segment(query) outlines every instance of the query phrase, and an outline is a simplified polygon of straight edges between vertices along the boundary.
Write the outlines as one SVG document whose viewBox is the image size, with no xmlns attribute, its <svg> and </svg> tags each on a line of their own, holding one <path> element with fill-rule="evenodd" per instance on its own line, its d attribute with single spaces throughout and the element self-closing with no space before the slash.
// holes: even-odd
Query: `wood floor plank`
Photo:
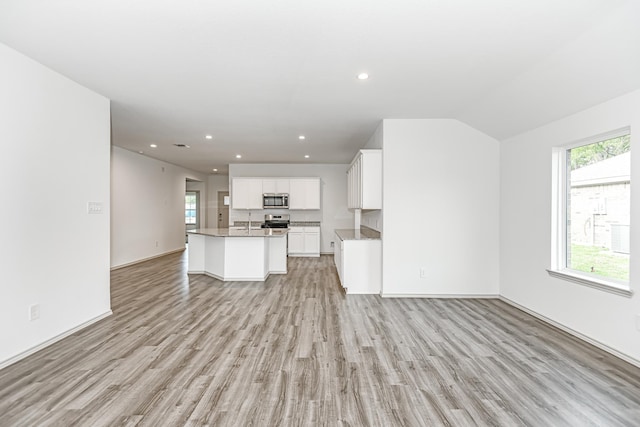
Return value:
<svg viewBox="0 0 640 427">
<path fill-rule="evenodd" d="M 0 426 L 264 426 L 268 425 L 411 426 L 640 426 L 640 369 L 633 366 L 497 300 L 423 299 L 385 299 L 371 295 L 344 295 L 331 257 L 288 259 L 288 275 L 271 276 L 264 282 L 222 282 L 204 275 L 186 275 L 186 255 L 173 254 L 112 272 L 112 307 L 114 315 L 0 371 Z"/>
</svg>

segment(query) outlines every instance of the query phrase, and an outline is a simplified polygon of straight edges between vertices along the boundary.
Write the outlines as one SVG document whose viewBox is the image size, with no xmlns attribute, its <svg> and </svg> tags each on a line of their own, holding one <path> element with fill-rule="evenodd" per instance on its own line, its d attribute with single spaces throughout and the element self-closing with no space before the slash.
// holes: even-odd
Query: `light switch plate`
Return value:
<svg viewBox="0 0 640 427">
<path fill-rule="evenodd" d="M 36 304 L 29 306 L 29 320 L 32 321 L 39 319 L 40 315 L 40 308 L 39 304 Z"/>
<path fill-rule="evenodd" d="M 103 203 L 101 202 L 87 202 L 87 213 L 90 214 L 103 214 Z"/>
</svg>

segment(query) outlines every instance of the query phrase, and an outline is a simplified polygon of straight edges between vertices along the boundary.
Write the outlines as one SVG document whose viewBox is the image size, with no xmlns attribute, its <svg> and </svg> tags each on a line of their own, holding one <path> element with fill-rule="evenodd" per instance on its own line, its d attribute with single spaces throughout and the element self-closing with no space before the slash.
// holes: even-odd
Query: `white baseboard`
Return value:
<svg viewBox="0 0 640 427">
<path fill-rule="evenodd" d="M 621 359 L 637 367 L 640 367 L 640 361 L 630 356 L 620 352 L 604 344 L 585 335 L 540 314 L 516 303 L 507 298 L 500 296 L 499 299 L 504 302 L 534 317 L 559 329 L 596 347 Z"/>
<path fill-rule="evenodd" d="M 498 299 L 500 295 L 496 294 L 397 294 L 381 293 L 380 296 L 384 298 L 421 298 L 444 299 Z"/>
<path fill-rule="evenodd" d="M 347 288 L 346 293 L 346 295 L 379 295 L 379 292 L 371 291 L 360 291 L 352 292 L 354 291 L 349 292 Z"/>
<path fill-rule="evenodd" d="M 113 314 L 114 313 L 110 310 L 79 325 L 56 336 L 42 343 L 16 355 L 4 361 L 0 361 L 0 370 L 19 361 L 73 334 Z"/>
<path fill-rule="evenodd" d="M 117 266 L 113 266 L 109 269 L 112 271 L 122 268 L 127 267 L 141 263 L 147 261 L 158 258 L 175 253 L 181 252 L 187 249 L 185 248 L 181 248 L 179 249 L 173 250 L 156 255 L 127 263 L 118 265 Z"/>
<path fill-rule="evenodd" d="M 264 277 L 224 277 L 217 274 L 211 273 L 206 271 L 201 274 L 217 279 L 223 282 L 265 282 L 271 273 L 267 273 Z M 194 273 L 189 272 L 190 275 Z"/>
</svg>

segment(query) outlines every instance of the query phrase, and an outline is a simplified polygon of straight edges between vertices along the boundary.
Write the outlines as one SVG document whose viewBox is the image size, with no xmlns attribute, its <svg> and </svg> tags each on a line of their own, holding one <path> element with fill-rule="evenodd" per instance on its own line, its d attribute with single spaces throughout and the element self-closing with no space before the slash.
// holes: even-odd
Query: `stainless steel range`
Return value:
<svg viewBox="0 0 640 427">
<path fill-rule="evenodd" d="M 290 222 L 288 214 L 276 215 L 270 214 L 266 214 L 265 216 L 264 223 L 260 226 L 263 228 L 288 228 Z"/>
</svg>

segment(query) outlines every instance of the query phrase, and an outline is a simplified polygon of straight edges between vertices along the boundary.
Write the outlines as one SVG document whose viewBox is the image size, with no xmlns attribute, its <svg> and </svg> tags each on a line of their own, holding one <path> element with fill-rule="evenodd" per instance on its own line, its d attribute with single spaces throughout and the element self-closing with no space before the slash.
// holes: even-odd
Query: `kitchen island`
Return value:
<svg viewBox="0 0 640 427">
<path fill-rule="evenodd" d="M 270 274 L 287 274 L 287 229 L 245 229 L 241 230 L 222 228 L 206 228 L 187 231 L 189 235 L 188 254 L 188 274 L 205 274 L 223 281 L 265 281 Z"/>
</svg>

